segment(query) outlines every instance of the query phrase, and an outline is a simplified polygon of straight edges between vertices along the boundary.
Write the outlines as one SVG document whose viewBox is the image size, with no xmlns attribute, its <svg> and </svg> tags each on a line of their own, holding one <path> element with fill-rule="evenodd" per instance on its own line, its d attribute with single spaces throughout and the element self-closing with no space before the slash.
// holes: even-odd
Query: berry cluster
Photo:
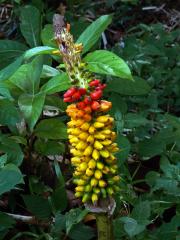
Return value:
<svg viewBox="0 0 180 240">
<path fill-rule="evenodd" d="M 71 162 L 75 169 L 73 174 L 74 178 L 74 183 L 78 186 L 75 188 L 76 194 L 75 192 L 76 197 L 82 197 L 82 202 L 92 201 L 95 205 L 101 197 L 105 198 L 112 195 L 116 191 L 118 190 L 117 181 L 119 181 L 119 177 L 117 173 L 117 159 L 113 154 L 119 150 L 116 143 L 114 143 L 116 136 L 115 132 L 112 131 L 114 119 L 109 115 L 105 113 L 111 108 L 112 104 L 109 102 L 101 99 L 105 84 L 101 84 L 97 79 L 90 82 L 88 91 L 82 91 L 82 88 L 70 88 L 64 95 L 65 102 L 67 97 L 76 102 L 68 106 L 67 113 L 71 119 L 67 124 L 68 128 L 68 134 L 70 145 L 70 151 L 72 155 Z M 74 94 L 81 92 L 79 99 L 74 100 Z"/>
</svg>

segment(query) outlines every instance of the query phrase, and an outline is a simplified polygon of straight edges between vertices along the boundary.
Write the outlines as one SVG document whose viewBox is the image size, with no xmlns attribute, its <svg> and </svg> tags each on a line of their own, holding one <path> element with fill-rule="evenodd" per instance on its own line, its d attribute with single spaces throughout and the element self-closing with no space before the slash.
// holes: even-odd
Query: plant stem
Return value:
<svg viewBox="0 0 180 240">
<path fill-rule="evenodd" d="M 98 235 L 98 240 L 112 240 L 114 239 L 113 236 L 112 218 L 113 217 L 109 217 L 107 213 L 97 213 L 96 215 L 96 219 Z"/>
</svg>

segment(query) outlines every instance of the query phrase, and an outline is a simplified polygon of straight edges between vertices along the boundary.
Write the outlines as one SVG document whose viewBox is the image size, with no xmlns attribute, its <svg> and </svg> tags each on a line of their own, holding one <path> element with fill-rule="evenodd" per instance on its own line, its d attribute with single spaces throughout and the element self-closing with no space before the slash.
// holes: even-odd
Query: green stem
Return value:
<svg viewBox="0 0 180 240">
<path fill-rule="evenodd" d="M 98 240 L 112 240 L 114 239 L 113 236 L 112 218 L 113 217 L 109 217 L 108 214 L 104 213 L 97 213 L 96 215 L 96 219 L 98 235 Z"/>
</svg>

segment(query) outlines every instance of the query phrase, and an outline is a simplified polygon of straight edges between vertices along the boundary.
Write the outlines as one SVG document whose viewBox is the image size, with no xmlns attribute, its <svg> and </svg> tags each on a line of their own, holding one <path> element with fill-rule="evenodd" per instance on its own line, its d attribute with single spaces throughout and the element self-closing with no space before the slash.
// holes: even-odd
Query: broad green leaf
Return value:
<svg viewBox="0 0 180 240">
<path fill-rule="evenodd" d="M 33 95 L 29 94 L 22 94 L 19 98 L 18 103 L 19 107 L 23 114 L 28 124 L 30 129 L 32 130 L 34 127 L 40 116 L 43 109 L 43 107 L 45 99 L 45 95 L 44 93 L 41 93 Z"/>
<path fill-rule="evenodd" d="M 22 163 L 24 156 L 22 151 L 18 143 L 15 142 L 13 138 L 12 140 L 11 137 L 7 137 L 6 135 L 0 135 L 0 150 L 1 154 L 2 152 L 6 154 L 7 156 L 7 161 L 8 163 L 12 163 L 18 166 Z"/>
<path fill-rule="evenodd" d="M 77 223 L 79 224 L 74 225 L 70 231 L 68 235 L 71 238 L 69 239 L 75 240 L 79 240 L 79 239 L 83 240 L 87 240 L 94 239 L 95 235 L 95 232 L 93 228 L 82 223 Z"/>
<path fill-rule="evenodd" d="M 55 47 L 56 49 L 57 45 L 54 39 L 54 33 L 52 24 L 48 24 L 46 25 L 45 25 L 41 33 L 41 38 L 43 45 L 53 47 Z"/>
<path fill-rule="evenodd" d="M 18 184 L 23 183 L 23 177 L 20 171 L 16 166 L 12 164 L 8 164 L 1 170 L 0 171 L 0 195 L 11 190 L 12 189 Z"/>
<path fill-rule="evenodd" d="M 54 166 L 56 174 L 58 180 L 56 188 L 53 193 L 51 197 L 51 202 L 55 212 L 60 211 L 64 211 L 66 209 L 68 202 L 66 190 L 64 177 L 63 176 L 59 163 L 55 160 L 54 162 Z"/>
<path fill-rule="evenodd" d="M 10 92 L 7 86 L 8 85 L 3 82 L 0 82 L 0 96 L 2 96 L 11 100 L 12 100 L 12 97 Z"/>
<path fill-rule="evenodd" d="M 18 111 L 13 102 L 7 99 L 0 99 L 0 124 L 5 125 L 10 125 L 14 126 L 21 120 L 20 115 Z"/>
<path fill-rule="evenodd" d="M 66 224 L 65 226 L 66 222 L 66 216 L 62 214 L 59 212 L 58 211 L 55 215 L 55 222 L 53 226 L 52 227 L 52 236 L 60 237 L 62 233 L 62 230 L 65 230 Z"/>
<path fill-rule="evenodd" d="M 10 40 L 0 40 L 0 58 L 1 60 L 0 65 L 0 69 L 4 68 L 5 67 L 9 64 L 11 63 L 24 53 L 27 49 L 27 47 L 23 44 L 19 42 Z"/>
<path fill-rule="evenodd" d="M 42 120 L 37 124 L 35 131 L 36 136 L 41 137 L 39 138 L 56 139 L 67 139 L 67 132 L 65 124 L 58 119 L 54 119 L 56 118 L 52 119 L 48 119 Z"/>
<path fill-rule="evenodd" d="M 122 95 L 143 95 L 147 94 L 150 90 L 150 87 L 146 81 L 140 78 L 134 78 L 135 81 L 128 81 L 125 79 L 117 78 L 119 79 L 114 79 L 108 83 L 108 85 L 106 89 L 106 91 L 110 92 L 114 92 L 118 93 Z"/>
<path fill-rule="evenodd" d="M 20 13 L 20 18 L 21 24 L 20 22 L 20 27 L 22 34 L 26 40 L 30 47 L 34 47 L 39 45 L 40 44 L 40 40 L 41 22 L 41 18 L 40 13 L 38 9 L 31 5 L 27 6 L 22 7 Z"/>
<path fill-rule="evenodd" d="M 132 79 L 131 73 L 129 68 L 127 64 L 121 58 L 115 54 L 109 51 L 105 50 L 98 50 L 88 54 L 84 59 L 85 62 L 88 63 L 87 68 L 91 71 L 97 73 L 115 76 L 118 77 L 129 79 Z"/>
<path fill-rule="evenodd" d="M 140 224 L 145 225 L 149 224 L 150 221 L 147 219 L 150 217 L 151 209 L 150 202 L 146 200 L 147 201 L 141 201 L 137 204 L 134 207 L 132 211 L 131 216 L 133 218 Z"/>
<path fill-rule="evenodd" d="M 82 221 L 86 215 L 87 215 L 88 211 L 87 209 L 82 210 L 78 208 L 73 208 L 75 209 L 71 209 L 67 214 L 66 212 L 66 233 L 68 234 L 74 225 Z"/>
<path fill-rule="evenodd" d="M 0 81 L 2 81 L 6 80 L 16 72 L 16 71 L 21 65 L 23 61 L 23 56 L 21 56 L 18 58 L 12 63 L 5 68 L 0 71 Z"/>
<path fill-rule="evenodd" d="M 42 86 L 41 91 L 45 92 L 47 94 L 51 94 L 62 91 L 67 90 L 71 85 L 68 75 L 65 73 L 61 73 L 63 74 L 59 74 L 52 78 L 46 83 Z"/>
<path fill-rule="evenodd" d="M 35 143 L 35 150 L 39 153 L 46 156 L 51 155 L 59 155 L 64 153 L 65 149 L 65 147 L 63 143 L 55 141 L 49 141 L 51 140 L 46 141 L 43 139 L 38 139 Z"/>
<path fill-rule="evenodd" d="M 34 56 L 48 54 L 53 54 L 54 51 L 58 50 L 58 49 L 46 46 L 38 46 L 40 47 L 35 47 L 30 49 L 26 51 L 24 55 L 24 59 L 27 60 L 33 57 Z"/>
<path fill-rule="evenodd" d="M 13 225 L 15 224 L 15 220 L 13 218 L 2 212 L 0 212 L 0 226 L 1 226 L 9 228 Z"/>
<path fill-rule="evenodd" d="M 127 128 L 131 128 L 129 129 L 141 126 L 144 126 L 149 123 L 149 120 L 145 117 L 140 114 L 134 113 L 129 113 L 127 114 L 126 114 L 124 118 L 125 126 Z"/>
<path fill-rule="evenodd" d="M 145 230 L 145 225 L 138 224 L 136 220 L 132 218 L 128 217 L 121 217 L 120 219 L 123 223 L 124 221 L 124 229 L 128 234 L 131 238 L 132 237 L 140 233 Z"/>
<path fill-rule="evenodd" d="M 58 97 L 59 96 L 50 95 L 48 96 L 46 96 L 45 103 L 45 109 L 50 110 L 48 111 L 54 110 L 58 110 L 62 112 L 66 112 L 65 111 L 67 107 L 67 104 L 63 101 L 64 100 Z"/>
<path fill-rule="evenodd" d="M 32 214 L 41 219 L 48 218 L 51 216 L 51 208 L 48 199 L 46 199 L 40 196 L 32 195 L 23 195 L 23 199 L 27 207 L 27 208 Z"/>
<path fill-rule="evenodd" d="M 54 77 L 58 75 L 59 73 L 59 71 L 55 68 L 52 67 L 48 65 L 43 65 L 43 70 L 42 71 L 41 78 L 45 78 Z"/>
<path fill-rule="evenodd" d="M 112 20 L 112 16 L 110 15 L 103 15 L 86 28 L 84 32 L 80 35 L 77 41 L 77 43 L 82 43 L 83 45 L 83 53 L 85 53 L 90 50 L 90 49 L 97 41 L 100 37 L 102 33 L 107 27 L 111 22 Z"/>
<path fill-rule="evenodd" d="M 117 142 L 120 149 L 118 153 L 116 154 L 118 161 L 118 165 L 121 166 L 121 165 L 128 157 L 131 147 L 131 145 L 128 139 L 124 136 L 120 134 L 118 134 L 117 138 Z"/>
</svg>

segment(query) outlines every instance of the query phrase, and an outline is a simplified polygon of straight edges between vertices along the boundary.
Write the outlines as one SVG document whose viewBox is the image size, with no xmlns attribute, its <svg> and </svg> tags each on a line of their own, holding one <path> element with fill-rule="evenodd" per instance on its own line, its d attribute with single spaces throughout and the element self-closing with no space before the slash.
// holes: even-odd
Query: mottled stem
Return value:
<svg viewBox="0 0 180 240">
<path fill-rule="evenodd" d="M 112 221 L 112 217 L 109 217 L 107 213 L 99 213 L 97 214 L 96 215 L 96 219 L 98 235 L 98 240 L 111 240 L 115 239 L 113 237 L 113 230 Z"/>
</svg>

